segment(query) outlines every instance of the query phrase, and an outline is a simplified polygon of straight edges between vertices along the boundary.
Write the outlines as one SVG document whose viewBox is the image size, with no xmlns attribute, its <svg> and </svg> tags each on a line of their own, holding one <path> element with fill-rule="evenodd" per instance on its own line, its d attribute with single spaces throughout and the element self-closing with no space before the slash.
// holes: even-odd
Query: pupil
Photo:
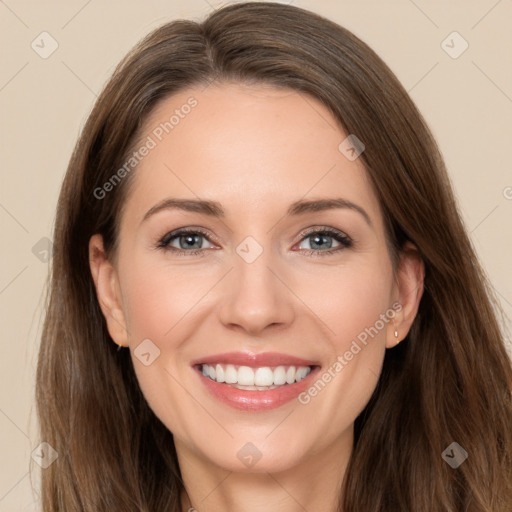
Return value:
<svg viewBox="0 0 512 512">
<path fill-rule="evenodd" d="M 198 235 L 186 235 L 182 237 L 182 238 L 186 240 L 187 247 L 191 247 L 194 245 L 195 241 L 194 239 L 198 238 Z M 188 243 L 190 242 L 191 244 Z"/>
<path fill-rule="evenodd" d="M 324 240 L 329 237 L 325 235 L 314 235 L 313 237 L 314 241 L 314 245 L 318 245 L 321 247 L 328 246 L 330 247 L 329 243 L 323 244 L 320 242 L 319 244 L 318 240 Z"/>
</svg>

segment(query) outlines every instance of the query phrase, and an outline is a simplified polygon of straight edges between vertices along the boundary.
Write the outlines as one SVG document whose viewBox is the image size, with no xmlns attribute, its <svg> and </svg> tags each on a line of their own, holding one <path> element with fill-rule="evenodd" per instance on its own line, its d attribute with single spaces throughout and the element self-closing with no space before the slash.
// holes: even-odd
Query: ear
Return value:
<svg viewBox="0 0 512 512">
<path fill-rule="evenodd" d="M 417 313 L 424 288 L 424 282 L 425 270 L 423 261 L 416 246 L 410 242 L 406 242 L 400 253 L 396 278 L 393 293 L 397 306 L 393 307 L 395 311 L 395 317 L 388 324 L 386 340 L 386 347 L 390 348 L 395 346 L 406 337 L 412 325 Z M 395 337 L 395 329 L 399 335 Z"/>
<path fill-rule="evenodd" d="M 99 304 L 105 318 L 110 336 L 119 346 L 128 346 L 125 316 L 123 310 L 117 272 L 106 256 L 104 249 L 102 235 L 96 234 L 91 237 L 89 244 L 89 262 Z"/>
</svg>

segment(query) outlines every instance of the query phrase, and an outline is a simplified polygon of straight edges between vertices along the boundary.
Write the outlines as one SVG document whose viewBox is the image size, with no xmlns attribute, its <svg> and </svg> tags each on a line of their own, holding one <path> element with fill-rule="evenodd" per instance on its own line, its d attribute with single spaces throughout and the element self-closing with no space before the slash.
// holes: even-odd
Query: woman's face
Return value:
<svg viewBox="0 0 512 512">
<path fill-rule="evenodd" d="M 396 282 L 386 244 L 382 212 L 360 159 L 345 141 L 346 137 L 329 111 L 319 101 L 299 93 L 262 86 L 223 85 L 191 88 L 162 101 L 146 122 L 137 166 L 120 224 L 119 250 L 114 265 L 93 256 L 101 249 L 101 237 L 91 239 L 91 266 L 111 336 L 116 342 L 129 346 L 140 387 L 153 411 L 173 434 L 181 462 L 192 459 L 233 471 L 281 471 L 304 463 L 313 464 L 352 447 L 353 423 L 375 390 L 386 348 L 405 336 L 415 313 L 410 297 L 418 271 L 406 268 Z"/>
</svg>

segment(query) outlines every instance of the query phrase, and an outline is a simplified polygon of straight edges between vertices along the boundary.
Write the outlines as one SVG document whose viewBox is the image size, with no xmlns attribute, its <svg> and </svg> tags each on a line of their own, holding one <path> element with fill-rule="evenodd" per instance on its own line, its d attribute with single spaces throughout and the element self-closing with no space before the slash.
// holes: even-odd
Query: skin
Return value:
<svg viewBox="0 0 512 512">
<path fill-rule="evenodd" d="M 163 100 L 144 123 L 144 138 L 193 95 L 199 103 L 138 165 L 121 220 L 119 250 L 112 262 L 106 259 L 100 234 L 90 238 L 90 268 L 110 334 L 116 343 L 130 348 L 139 384 L 152 410 L 173 433 L 187 493 L 182 495 L 183 511 L 192 506 L 201 511 L 245 510 L 316 511 L 335 510 L 342 478 L 351 453 L 354 421 L 367 403 L 376 387 L 385 352 L 406 336 L 415 317 L 423 290 L 424 266 L 413 245 L 408 244 L 394 273 L 386 242 L 382 211 L 360 158 L 350 162 L 337 148 L 347 136 L 321 102 L 296 92 L 259 85 L 220 84 L 189 89 Z M 266 412 L 239 411 L 219 402 L 208 393 L 189 364 L 192 360 L 218 353 L 235 351 L 280 352 L 317 361 L 326 369 L 349 349 L 356 336 L 377 321 L 397 301 L 403 307 L 321 392 L 304 405 L 295 400 Z M 217 200 L 227 212 L 222 220 L 204 214 L 167 209 L 141 221 L 148 210 L 167 197 Z M 163 235 L 182 227 L 204 228 L 209 238 L 199 236 L 195 249 L 202 243 L 203 255 L 178 254 L 155 247 Z M 341 208 L 287 217 L 286 208 L 296 200 L 343 197 L 367 211 L 371 225 L 356 210 Z M 325 226 L 340 230 L 354 241 L 350 248 L 328 237 L 319 249 L 312 234 Z M 149 366 L 142 365 L 133 350 L 147 337 L 160 349 L 160 356 Z M 235 248 L 249 235 L 264 249 L 261 255 L 250 264 L 238 255 Z M 247 468 L 236 455 L 248 441 L 255 445 L 263 457 L 253 466 Z M 171 246 L 192 251 L 177 237 Z M 310 256 L 335 247 L 342 249 L 329 255 Z M 300 236 L 306 228 L 312 228 L 309 236 Z"/>
</svg>

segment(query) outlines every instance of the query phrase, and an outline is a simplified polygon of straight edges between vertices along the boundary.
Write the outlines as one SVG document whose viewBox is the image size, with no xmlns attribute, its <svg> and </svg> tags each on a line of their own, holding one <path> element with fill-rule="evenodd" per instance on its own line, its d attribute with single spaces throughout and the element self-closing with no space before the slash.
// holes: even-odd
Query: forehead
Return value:
<svg viewBox="0 0 512 512">
<path fill-rule="evenodd" d="M 128 203 L 133 202 L 139 216 L 156 202 L 168 196 L 188 198 L 198 197 L 220 201 L 228 214 L 262 215 L 262 211 L 285 209 L 293 202 L 309 196 L 322 197 L 343 197 L 361 203 L 374 215 L 378 215 L 379 207 L 361 160 L 349 160 L 339 147 L 347 136 L 331 113 L 319 100 L 300 92 L 288 89 L 278 89 L 268 85 L 214 84 L 189 88 L 162 100 L 144 123 L 139 140 L 151 147 L 137 165 Z"/>
</svg>

